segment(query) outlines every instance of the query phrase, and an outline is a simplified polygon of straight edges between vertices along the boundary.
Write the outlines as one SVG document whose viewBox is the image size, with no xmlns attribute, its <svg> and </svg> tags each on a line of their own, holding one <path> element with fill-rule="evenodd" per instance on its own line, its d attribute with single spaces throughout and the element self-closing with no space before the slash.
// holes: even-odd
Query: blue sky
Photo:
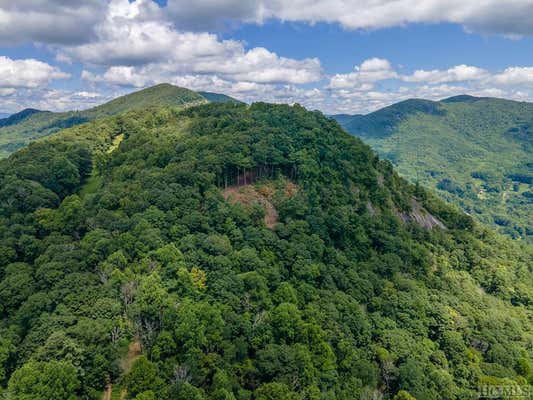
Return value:
<svg viewBox="0 0 533 400">
<path fill-rule="evenodd" d="M 193 89 L 222 92 L 247 101 L 298 102 L 308 107 L 330 113 L 364 113 L 410 97 L 437 99 L 463 93 L 533 101 L 533 18 L 533 0 L 516 0 L 502 9 L 501 1 L 491 0 L 426 0 L 422 2 L 410 0 L 197 0 L 193 3 L 183 0 L 168 0 L 157 4 L 152 0 L 54 0 L 44 1 L 20 0 L 0 7 L 0 112 L 14 112 L 26 107 L 56 110 L 79 109 L 89 107 L 119 95 L 161 82 L 168 82 Z"/>
</svg>

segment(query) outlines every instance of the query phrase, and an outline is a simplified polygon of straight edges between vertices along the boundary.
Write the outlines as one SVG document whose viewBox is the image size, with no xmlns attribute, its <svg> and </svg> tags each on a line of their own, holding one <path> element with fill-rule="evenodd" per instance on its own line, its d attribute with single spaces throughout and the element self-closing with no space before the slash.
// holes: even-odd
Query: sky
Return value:
<svg viewBox="0 0 533 400">
<path fill-rule="evenodd" d="M 366 113 L 408 98 L 440 99 L 460 94 L 497 97 L 533 102 L 533 0 L 157 0 L 0 0 L 0 113 L 13 113 L 28 107 L 56 111 L 88 108 L 120 95 L 159 83 L 166 82 L 192 89 L 225 93 L 247 102 L 259 101 L 296 103 L 328 113 Z"/>
</svg>

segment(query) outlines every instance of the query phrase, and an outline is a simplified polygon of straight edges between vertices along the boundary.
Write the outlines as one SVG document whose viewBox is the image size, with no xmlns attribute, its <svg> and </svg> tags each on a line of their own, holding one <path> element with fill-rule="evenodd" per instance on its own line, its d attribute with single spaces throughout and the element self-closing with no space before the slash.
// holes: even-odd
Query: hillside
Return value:
<svg viewBox="0 0 533 400">
<path fill-rule="evenodd" d="M 210 102 L 215 103 L 227 103 L 225 102 L 234 103 L 242 103 L 242 102 L 236 99 L 224 94 L 215 93 L 211 92 L 201 92 L 203 91 L 197 93 Z"/>
<path fill-rule="evenodd" d="M 84 111 L 73 111 L 58 113 L 28 109 L 22 111 L 4 119 L 0 119 L 0 158 L 4 158 L 16 150 L 26 146 L 30 142 L 38 138 L 47 136 L 60 130 L 107 116 L 116 115 L 127 111 L 143 109 L 149 107 L 172 106 L 178 107 L 196 105 L 208 102 L 239 102 L 229 96 L 213 93 L 203 92 L 199 93 L 183 88 L 167 84 L 161 84 L 117 98 L 106 103 Z"/>
<path fill-rule="evenodd" d="M 41 113 L 42 111 L 35 109 L 28 108 L 4 118 L 0 119 L 0 127 L 4 127 L 13 125 L 17 124 L 31 116 L 38 113 Z"/>
<path fill-rule="evenodd" d="M 455 204 L 481 221 L 495 227 L 501 232 L 516 238 L 523 238 L 533 242 L 533 214 L 531 210 L 533 202 L 533 146 L 533 104 L 492 98 L 478 98 L 470 96 L 457 96 L 438 102 L 423 100 L 408 100 L 363 116 L 358 115 L 351 118 L 334 116 L 349 132 L 360 137 L 383 157 L 392 161 L 399 173 L 410 180 L 437 191 L 442 198 Z"/>
<path fill-rule="evenodd" d="M 532 250 L 524 245 L 498 236 L 433 196 L 398 177 L 388 162 L 379 160 L 366 144 L 344 132 L 334 121 L 298 106 L 224 103 L 203 105 L 180 111 L 172 108 L 154 108 L 96 120 L 36 141 L 0 163 L 0 384 L 11 399 L 112 399 L 234 400 L 475 399 L 478 384 L 533 384 Z"/>
<path fill-rule="evenodd" d="M 126 111 L 144 109 L 148 107 L 169 106 L 178 106 L 200 104 L 205 103 L 206 99 L 199 94 L 189 89 L 178 87 L 168 84 L 160 84 L 123 96 L 119 97 L 104 104 L 82 112 L 86 117 L 95 119 L 99 117 L 119 114 Z"/>
</svg>

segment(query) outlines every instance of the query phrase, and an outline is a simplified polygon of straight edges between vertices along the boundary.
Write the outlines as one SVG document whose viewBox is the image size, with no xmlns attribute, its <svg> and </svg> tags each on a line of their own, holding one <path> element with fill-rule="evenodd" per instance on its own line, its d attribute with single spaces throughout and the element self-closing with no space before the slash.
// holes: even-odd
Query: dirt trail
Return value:
<svg viewBox="0 0 533 400">
<path fill-rule="evenodd" d="M 142 346 L 139 340 L 135 340 L 130 343 L 128 348 L 128 352 L 125 358 L 122 362 L 122 366 L 123 374 L 125 375 L 129 373 L 133 364 L 138 357 L 142 354 Z"/>
<path fill-rule="evenodd" d="M 130 371 L 135 361 L 142 353 L 142 346 L 139 340 L 135 340 L 129 344 L 128 351 L 125 359 L 123 360 L 122 365 L 123 375 L 127 375 Z M 124 387 L 121 392 L 120 399 L 122 400 L 126 399 L 127 395 L 127 391 Z"/>
<path fill-rule="evenodd" d="M 142 353 L 142 346 L 139 340 L 134 340 L 129 344 L 128 348 L 128 352 L 124 358 L 121 363 L 122 373 L 123 376 L 127 375 L 130 371 L 135 361 Z M 102 400 L 112 400 L 113 396 L 113 387 L 112 383 L 108 383 L 105 388 L 104 392 L 102 396 Z M 122 400 L 127 397 L 127 391 L 125 388 L 120 391 L 120 399 Z"/>
<path fill-rule="evenodd" d="M 112 398 L 112 384 L 110 383 L 108 383 L 105 388 L 102 398 L 102 400 L 111 400 Z"/>
</svg>

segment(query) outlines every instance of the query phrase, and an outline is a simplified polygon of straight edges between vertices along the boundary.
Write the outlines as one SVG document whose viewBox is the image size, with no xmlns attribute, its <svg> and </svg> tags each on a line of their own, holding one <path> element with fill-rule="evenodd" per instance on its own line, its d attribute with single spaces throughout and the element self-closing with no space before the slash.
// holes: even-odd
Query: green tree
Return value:
<svg viewBox="0 0 533 400">
<path fill-rule="evenodd" d="M 404 390 L 400 390 L 394 397 L 393 400 L 416 400 L 416 398 L 409 394 L 410 393 Z"/>
<path fill-rule="evenodd" d="M 205 400 L 206 398 L 202 390 L 194 386 L 187 382 L 183 383 L 176 384 L 172 389 L 172 398 L 178 400 Z"/>
<path fill-rule="evenodd" d="M 129 396 L 133 398 L 142 393 L 153 390 L 157 384 L 157 374 L 158 374 L 156 365 L 151 362 L 144 356 L 141 356 L 136 359 L 132 366 L 131 370 L 126 377 L 126 384 Z"/>
<path fill-rule="evenodd" d="M 272 325 L 275 331 L 276 336 L 280 342 L 291 343 L 295 340 L 301 327 L 301 315 L 296 305 L 289 303 L 280 303 L 272 312 Z"/>
<path fill-rule="evenodd" d="M 134 400 L 156 400 L 156 396 L 154 392 L 150 390 L 151 391 L 146 391 L 141 393 L 136 396 Z"/>
<path fill-rule="evenodd" d="M 302 398 L 296 393 L 290 390 L 285 384 L 279 383 L 274 382 L 272 383 L 268 383 L 263 385 L 256 390 L 254 394 L 256 400 L 298 400 Z"/>
<path fill-rule="evenodd" d="M 0 338 L 0 385 L 3 386 L 7 379 L 15 357 L 16 348 L 9 339 L 5 338 Z"/>
<path fill-rule="evenodd" d="M 72 400 L 78 399 L 77 392 L 80 387 L 80 383 L 77 376 L 77 370 L 71 363 L 62 361 L 36 362 L 31 361 L 25 364 L 19 369 L 14 372 L 9 381 L 8 388 L 8 392 L 13 400 L 55 400 L 59 399 Z"/>
</svg>

